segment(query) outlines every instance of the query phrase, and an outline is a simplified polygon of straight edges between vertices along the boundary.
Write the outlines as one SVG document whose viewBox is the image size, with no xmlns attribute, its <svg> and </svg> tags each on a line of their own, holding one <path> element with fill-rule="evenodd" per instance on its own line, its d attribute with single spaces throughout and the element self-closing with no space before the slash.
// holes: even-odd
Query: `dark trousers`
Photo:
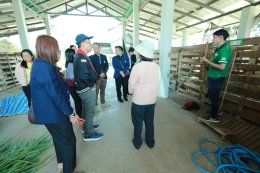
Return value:
<svg viewBox="0 0 260 173">
<path fill-rule="evenodd" d="M 128 88 L 128 84 L 130 76 L 128 75 L 126 78 L 126 86 L 127 94 L 129 94 Z"/>
<path fill-rule="evenodd" d="M 28 86 L 22 86 L 22 89 L 27 99 L 28 103 L 28 107 L 30 108 L 31 104 L 31 96 L 30 85 L 26 85 Z"/>
<path fill-rule="evenodd" d="M 134 128 L 134 134 L 133 143 L 138 146 L 139 144 L 140 146 L 142 142 L 141 137 L 143 121 L 145 124 L 145 140 L 146 142 L 149 146 L 153 146 L 155 142 L 154 137 L 154 112 L 155 104 L 147 105 L 138 105 L 134 103 L 132 103 L 131 112 L 132 120 Z"/>
<path fill-rule="evenodd" d="M 226 78 L 223 77 L 219 78 L 208 78 L 208 96 L 211 103 L 211 113 L 212 117 L 217 118 L 218 118 L 218 112 L 220 111 L 219 108 L 219 98 L 220 92 L 224 83 L 225 79 Z"/>
<path fill-rule="evenodd" d="M 70 120 L 65 120 L 67 121 L 51 124 L 45 124 L 46 127 L 50 133 L 53 139 L 54 146 L 58 163 L 63 163 L 63 173 L 72 173 L 76 166 L 76 138 L 73 129 L 72 124 L 68 121 Z"/>
<path fill-rule="evenodd" d="M 75 108 L 76 110 L 76 114 L 80 117 L 82 117 L 82 103 L 81 99 L 76 91 L 76 87 L 74 85 L 73 87 L 69 87 L 69 91 L 74 101 Z"/>
<path fill-rule="evenodd" d="M 127 98 L 127 91 L 128 93 L 127 88 L 128 82 L 127 77 L 124 77 L 124 79 L 121 75 L 119 78 L 115 80 L 116 84 L 117 98 L 120 99 L 122 95 L 121 88 L 122 85 L 123 87 L 123 97 L 126 98 Z"/>
</svg>

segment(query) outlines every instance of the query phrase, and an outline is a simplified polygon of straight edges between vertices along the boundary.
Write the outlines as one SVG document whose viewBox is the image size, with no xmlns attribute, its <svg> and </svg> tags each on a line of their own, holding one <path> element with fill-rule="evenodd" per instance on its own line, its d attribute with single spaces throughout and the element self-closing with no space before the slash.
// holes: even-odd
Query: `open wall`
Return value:
<svg viewBox="0 0 260 173">
<path fill-rule="evenodd" d="M 15 86 L 18 85 L 18 82 L 15 76 L 15 69 L 16 63 L 17 63 L 20 56 L 19 54 L 4 53 L 0 53 L 0 91 L 2 91 Z"/>
</svg>

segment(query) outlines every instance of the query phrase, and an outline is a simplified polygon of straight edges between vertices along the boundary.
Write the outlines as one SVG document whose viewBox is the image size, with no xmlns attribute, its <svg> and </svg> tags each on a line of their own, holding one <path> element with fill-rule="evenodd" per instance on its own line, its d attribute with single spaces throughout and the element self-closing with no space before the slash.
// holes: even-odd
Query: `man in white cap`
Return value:
<svg viewBox="0 0 260 173">
<path fill-rule="evenodd" d="M 146 133 L 145 131 L 145 139 L 146 143 L 149 148 L 153 148 L 155 144 L 154 135 L 154 110 L 157 98 L 157 94 L 159 89 L 160 74 L 160 70 L 158 65 L 153 60 L 154 45 L 149 41 L 145 40 L 134 49 L 138 52 L 141 62 L 135 65 L 133 68 L 130 76 L 128 88 L 129 88 L 129 93 L 133 94 L 132 101 L 131 113 L 134 130 L 134 137 L 132 141 L 136 149 L 140 149 L 142 142 L 141 136 L 142 130 L 142 125 L 144 121 Z"/>
<path fill-rule="evenodd" d="M 75 40 L 79 48 L 78 49 L 74 59 L 74 65 L 73 67 L 74 71 L 75 83 L 77 92 L 82 101 L 82 116 L 85 120 L 83 127 L 84 136 L 83 140 L 86 141 L 93 141 L 101 139 L 103 136 L 103 134 L 96 133 L 95 131 L 98 127 L 98 125 L 93 126 L 93 121 L 95 113 L 96 97 L 96 89 L 95 85 L 98 78 L 97 72 L 96 71 L 92 63 L 87 54 L 92 51 L 92 45 L 90 41 L 93 37 L 91 36 L 89 37 L 83 34 L 78 34 Z"/>
</svg>

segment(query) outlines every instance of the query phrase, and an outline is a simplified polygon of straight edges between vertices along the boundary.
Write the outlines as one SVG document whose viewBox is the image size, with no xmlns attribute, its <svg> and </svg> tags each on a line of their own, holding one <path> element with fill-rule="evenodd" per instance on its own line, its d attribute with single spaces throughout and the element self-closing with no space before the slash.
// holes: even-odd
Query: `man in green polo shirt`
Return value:
<svg viewBox="0 0 260 173">
<path fill-rule="evenodd" d="M 231 47 L 227 44 L 226 45 L 226 40 L 229 36 L 229 34 L 226 30 L 222 29 L 218 30 L 213 33 L 213 42 L 217 47 L 214 53 L 213 57 L 210 62 L 205 56 L 202 60 L 206 63 L 209 64 L 208 81 L 208 96 L 211 103 L 211 112 L 207 114 L 207 116 L 203 118 L 207 121 L 212 122 L 218 123 L 219 121 L 219 97 L 221 89 L 228 74 L 232 59 L 232 51 Z"/>
</svg>

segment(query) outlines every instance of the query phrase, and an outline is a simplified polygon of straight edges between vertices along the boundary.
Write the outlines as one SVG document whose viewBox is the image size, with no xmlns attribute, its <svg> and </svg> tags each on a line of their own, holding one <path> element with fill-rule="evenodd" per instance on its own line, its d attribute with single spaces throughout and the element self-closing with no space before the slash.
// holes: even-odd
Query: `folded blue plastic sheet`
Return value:
<svg viewBox="0 0 260 173">
<path fill-rule="evenodd" d="M 27 99 L 24 93 L 19 93 L 19 94 L 5 98 L 2 100 L 0 112 L 0 117 L 14 116 L 16 115 L 27 114 L 29 110 L 28 105 Z"/>
</svg>

